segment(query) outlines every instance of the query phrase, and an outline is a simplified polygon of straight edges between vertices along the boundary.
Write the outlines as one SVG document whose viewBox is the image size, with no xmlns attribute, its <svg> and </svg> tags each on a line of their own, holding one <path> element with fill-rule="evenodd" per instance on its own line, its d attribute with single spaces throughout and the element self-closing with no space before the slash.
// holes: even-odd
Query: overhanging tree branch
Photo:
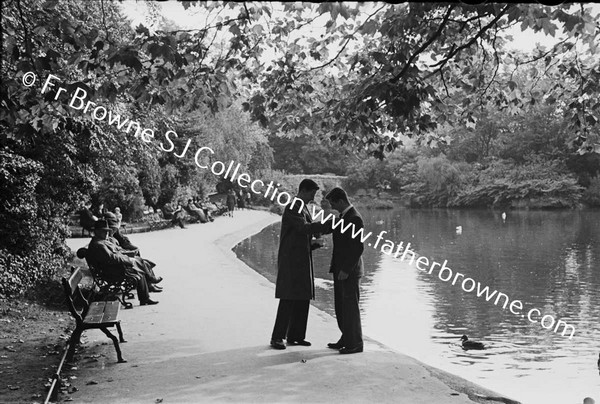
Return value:
<svg viewBox="0 0 600 404">
<path fill-rule="evenodd" d="M 430 66 L 431 67 L 436 67 L 441 68 L 447 64 L 456 54 L 465 49 L 469 47 L 474 43 L 486 32 L 496 24 L 507 12 L 511 8 L 515 5 L 509 4 L 503 9 L 485 26 L 472 38 L 468 42 L 464 44 L 454 48 L 448 53 L 444 59 Z M 437 72 L 435 71 L 426 76 L 426 79 Z"/>
<path fill-rule="evenodd" d="M 322 65 L 311 68 L 305 71 L 306 72 L 314 71 L 315 70 L 320 69 L 329 65 L 335 61 L 342 53 L 345 49 L 349 42 L 354 36 L 366 23 L 371 18 L 385 7 L 385 5 L 376 10 L 366 18 L 364 22 L 358 27 L 357 27 L 353 33 L 349 35 L 346 41 L 338 53 L 330 60 Z"/>
<path fill-rule="evenodd" d="M 106 36 L 107 43 L 108 42 L 112 44 L 112 43 L 110 40 L 109 31 L 106 24 L 106 16 L 104 6 L 104 0 L 101 0 L 101 4 L 102 22 L 105 30 Z"/>
<path fill-rule="evenodd" d="M 439 71 L 443 85 L 444 86 L 447 97 L 449 98 L 450 96 L 448 89 L 443 73 L 443 69 L 440 69 Z"/>
<path fill-rule="evenodd" d="M 159 30 L 159 32 L 170 34 L 174 34 L 182 32 L 188 32 L 186 33 L 195 32 L 205 32 L 211 29 L 216 29 L 214 28 L 220 29 L 220 28 L 233 22 L 240 21 L 249 20 L 249 16 L 245 15 L 235 18 L 228 19 L 216 24 L 211 26 L 207 26 L 203 28 L 189 29 L 184 29 L 167 31 Z"/>
<path fill-rule="evenodd" d="M 447 24 L 450 16 L 456 5 L 451 5 L 448 9 L 445 15 L 443 20 L 434 34 L 424 43 L 419 48 L 415 53 L 413 53 L 401 71 L 397 75 L 390 79 L 390 83 L 395 83 L 403 76 L 414 61 L 417 57 L 429 47 L 441 34 L 443 30 Z"/>
</svg>

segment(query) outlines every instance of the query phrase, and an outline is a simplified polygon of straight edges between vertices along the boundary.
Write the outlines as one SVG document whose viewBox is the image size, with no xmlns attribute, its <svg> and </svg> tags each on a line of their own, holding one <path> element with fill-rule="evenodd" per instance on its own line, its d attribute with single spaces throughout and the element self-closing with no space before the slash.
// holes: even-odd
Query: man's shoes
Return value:
<svg viewBox="0 0 600 404">
<path fill-rule="evenodd" d="M 337 342 L 335 343 L 329 343 L 327 344 L 328 348 L 333 349 L 339 350 L 343 348 L 344 348 L 343 344 L 339 343 L 341 342 Z"/>
<path fill-rule="evenodd" d="M 147 299 L 147 300 L 140 302 L 141 307 L 142 306 L 147 305 L 155 305 L 159 303 L 158 301 L 154 301 L 150 299 Z"/>
<path fill-rule="evenodd" d="M 359 346 L 351 348 L 346 347 L 339 350 L 340 354 L 350 354 L 359 353 L 363 352 L 363 347 L 364 346 L 360 345 Z"/>
<path fill-rule="evenodd" d="M 156 284 L 157 284 L 161 282 L 163 279 L 162 277 L 158 277 L 159 278 L 155 278 L 157 279 L 151 283 Z"/>
<path fill-rule="evenodd" d="M 149 287 L 149 292 L 159 293 L 163 291 L 163 289 L 159 287 L 157 287 L 153 285 L 152 285 L 150 286 Z"/>
<path fill-rule="evenodd" d="M 287 344 L 290 345 L 309 346 L 311 346 L 311 343 L 305 340 L 287 340 Z"/>
<path fill-rule="evenodd" d="M 282 339 L 272 339 L 270 342 L 270 346 L 275 349 L 280 349 L 278 350 L 286 349 L 286 347 Z"/>
</svg>

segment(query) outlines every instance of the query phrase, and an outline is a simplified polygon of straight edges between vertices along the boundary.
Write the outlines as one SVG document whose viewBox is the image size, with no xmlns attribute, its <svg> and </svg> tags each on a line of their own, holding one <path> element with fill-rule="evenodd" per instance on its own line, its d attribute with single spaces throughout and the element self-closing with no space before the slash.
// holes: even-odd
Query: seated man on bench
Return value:
<svg viewBox="0 0 600 404">
<path fill-rule="evenodd" d="M 118 219 L 114 213 L 108 211 L 104 213 L 104 217 L 110 229 L 109 236 L 109 241 L 113 242 L 123 249 L 125 254 L 129 256 L 140 256 L 139 248 L 131 243 L 128 237 L 122 234 L 119 227 L 118 223 Z"/>
<path fill-rule="evenodd" d="M 119 220 L 115 214 L 107 210 L 106 209 L 102 216 L 107 222 L 113 231 L 112 237 L 118 241 L 120 247 L 126 250 L 133 251 L 139 250 L 138 247 L 132 244 L 129 238 L 121 233 L 119 225 Z"/>
<path fill-rule="evenodd" d="M 138 257 L 129 257 L 121 252 L 119 247 L 108 240 L 108 236 L 110 229 L 105 220 L 98 220 L 95 225 L 94 230 L 94 236 L 91 241 L 88 248 L 86 259 L 93 263 L 94 267 L 101 268 L 105 276 L 112 277 L 126 276 L 136 279 L 138 296 L 141 305 L 151 305 L 159 303 L 150 299 L 149 292 L 156 292 L 161 290 L 153 284 L 162 281 L 162 278 L 152 278 L 151 267 L 148 271 L 147 265 L 144 260 Z"/>
<path fill-rule="evenodd" d="M 82 237 L 83 235 L 83 229 L 91 233 L 94 227 L 94 223 L 99 219 L 92 213 L 91 209 L 92 203 L 87 201 L 83 206 L 79 213 L 80 220 L 80 224 L 82 228 Z"/>
</svg>

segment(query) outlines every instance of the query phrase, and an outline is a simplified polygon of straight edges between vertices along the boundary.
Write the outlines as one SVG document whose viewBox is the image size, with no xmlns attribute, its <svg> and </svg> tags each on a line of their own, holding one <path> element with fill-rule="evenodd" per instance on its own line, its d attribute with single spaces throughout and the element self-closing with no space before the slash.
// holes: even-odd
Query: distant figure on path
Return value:
<svg viewBox="0 0 600 404">
<path fill-rule="evenodd" d="M 363 352 L 363 340 L 359 306 L 360 288 L 360 279 L 363 274 L 362 254 L 365 246 L 359 237 L 351 237 L 364 227 L 362 217 L 349 201 L 346 193 L 342 188 L 336 187 L 327 194 L 326 198 L 334 209 L 341 213 L 340 217 L 344 222 L 333 231 L 333 251 L 330 271 L 334 278 L 334 303 L 337 322 L 342 335 L 336 343 L 329 343 L 328 348 L 339 349 L 340 354 L 349 354 Z M 349 223 L 352 223 L 353 227 L 343 233 L 339 230 Z"/>
<path fill-rule="evenodd" d="M 297 196 L 304 204 L 297 200 L 287 205 L 283 211 L 278 256 L 278 268 L 275 297 L 280 299 L 270 345 L 276 349 L 286 349 L 282 339 L 287 339 L 287 345 L 294 345 L 311 346 L 310 342 L 305 340 L 310 301 L 314 296 L 314 278 L 312 256 L 312 250 L 320 246 L 311 242 L 312 235 L 320 233 L 327 229 L 329 225 L 316 222 L 312 224 L 311 215 L 307 208 L 308 203 L 313 200 L 319 188 L 315 182 L 309 179 L 305 179 L 300 183 Z"/>
<path fill-rule="evenodd" d="M 232 218 L 233 216 L 233 212 L 235 208 L 236 204 L 236 197 L 235 193 L 233 189 L 229 189 L 226 199 L 226 204 L 228 209 L 228 213 Z"/>
<path fill-rule="evenodd" d="M 237 197 L 238 208 L 241 210 L 245 209 L 246 205 L 245 204 L 245 196 L 243 192 L 244 191 L 240 189 L 239 194 Z"/>
</svg>

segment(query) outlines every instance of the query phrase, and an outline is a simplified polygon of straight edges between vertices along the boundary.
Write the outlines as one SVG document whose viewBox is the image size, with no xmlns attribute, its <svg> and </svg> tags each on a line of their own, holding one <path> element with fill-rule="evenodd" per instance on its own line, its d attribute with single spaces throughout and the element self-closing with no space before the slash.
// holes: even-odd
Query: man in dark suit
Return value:
<svg viewBox="0 0 600 404">
<path fill-rule="evenodd" d="M 340 212 L 340 220 L 344 220 L 342 225 L 333 230 L 333 252 L 330 270 L 334 278 L 334 286 L 335 310 L 338 326 L 342 334 L 341 338 L 335 343 L 329 343 L 328 347 L 339 350 L 341 354 L 347 354 L 363 352 L 363 342 L 359 307 L 360 287 L 360 279 L 363 274 L 362 254 L 364 249 L 363 243 L 359 237 L 352 238 L 352 234 L 357 232 L 364 227 L 362 217 L 358 212 L 349 202 L 346 192 L 341 188 L 334 188 L 327 194 L 326 198 L 334 209 Z M 340 228 L 344 228 L 351 222 L 352 226 L 342 233 Z"/>
<path fill-rule="evenodd" d="M 119 278 L 125 276 L 136 279 L 138 298 L 141 305 L 151 305 L 159 303 L 150 299 L 149 292 L 154 290 L 148 286 L 150 280 L 144 270 L 139 267 L 140 263 L 135 258 L 129 257 L 121 252 L 119 247 L 108 240 L 110 228 L 105 220 L 99 220 L 95 223 L 94 232 L 94 236 L 89 244 L 86 259 L 93 265 L 101 269 L 107 278 Z"/>
<path fill-rule="evenodd" d="M 117 244 L 120 248 L 129 252 L 125 255 L 132 256 L 140 256 L 139 248 L 131 243 L 128 237 L 122 234 L 118 226 L 118 220 L 115 214 L 107 210 L 103 215 L 104 220 L 106 221 L 110 229 L 108 240 L 112 242 Z"/>
<path fill-rule="evenodd" d="M 162 288 L 156 285 L 158 283 L 163 279 L 156 276 L 153 270 L 156 264 L 149 260 L 141 257 L 139 249 L 135 246 L 131 244 L 126 236 L 120 236 L 125 238 L 117 238 L 119 233 L 118 220 L 115 214 L 107 211 L 104 215 L 104 217 L 110 229 L 107 239 L 107 242 L 114 244 L 117 248 L 117 251 L 122 254 L 133 258 L 134 266 L 135 268 L 144 273 L 148 284 L 150 292 L 161 292 Z M 120 243 L 125 243 L 124 246 Z"/>
<path fill-rule="evenodd" d="M 310 300 L 314 298 L 314 278 L 312 256 L 312 250 L 320 246 L 312 240 L 312 235 L 323 232 L 327 227 L 320 223 L 312 223 L 311 216 L 306 205 L 313 200 L 319 188 L 315 182 L 309 179 L 304 179 L 299 185 L 299 190 L 294 202 L 287 205 L 282 216 L 282 220 L 278 258 L 278 271 L 276 285 L 276 298 L 280 299 L 275 323 L 270 344 L 274 349 L 286 349 L 282 339 L 287 339 L 287 345 L 294 345 L 311 346 L 310 342 L 305 340 Z"/>
</svg>

